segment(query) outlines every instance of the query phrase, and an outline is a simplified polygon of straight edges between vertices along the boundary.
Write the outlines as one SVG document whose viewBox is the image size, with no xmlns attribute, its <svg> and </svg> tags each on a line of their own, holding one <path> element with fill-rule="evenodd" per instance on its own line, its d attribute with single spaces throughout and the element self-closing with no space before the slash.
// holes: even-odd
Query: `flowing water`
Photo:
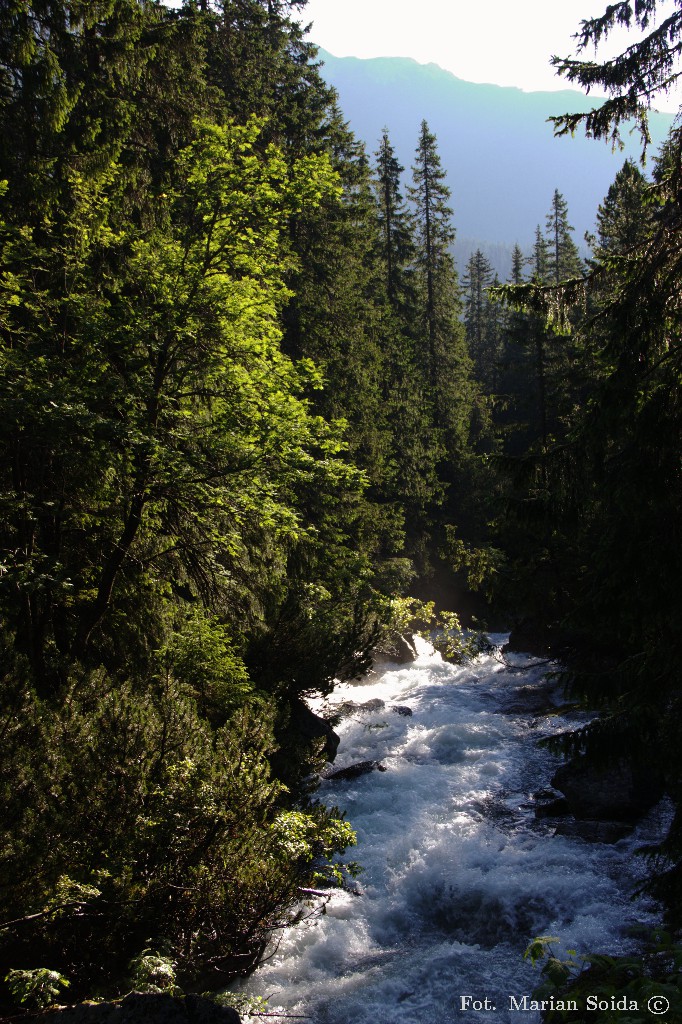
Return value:
<svg viewBox="0 0 682 1024">
<path fill-rule="evenodd" d="M 631 895 L 645 867 L 632 852 L 663 825 L 655 811 L 631 834 L 610 845 L 556 834 L 557 821 L 535 820 L 533 794 L 547 787 L 558 759 L 537 746 L 536 740 L 577 721 L 563 716 L 534 715 L 547 667 L 526 656 L 483 656 L 470 666 L 458 667 L 443 661 L 425 642 L 419 642 L 419 657 L 413 665 L 389 668 L 335 690 L 331 702 L 382 700 L 386 706 L 372 712 L 354 712 L 338 726 L 341 742 L 335 768 L 374 758 L 387 768 L 349 781 L 324 781 L 319 798 L 344 810 L 358 834 L 358 847 L 349 854 L 363 865 L 355 894 L 340 891 L 332 896 L 323 913 L 313 911 L 307 921 L 285 932 L 269 960 L 245 985 L 247 994 L 268 996 L 270 1013 L 276 1007 L 317 1024 L 448 1024 L 455 1021 L 535 1024 L 540 1014 L 510 1009 L 538 983 L 538 971 L 522 958 L 527 942 L 538 935 L 559 936 L 563 950 L 620 952 L 632 947 L 632 926 L 655 921 L 655 907 Z M 412 717 L 391 711 L 394 704 L 410 707 Z"/>
</svg>

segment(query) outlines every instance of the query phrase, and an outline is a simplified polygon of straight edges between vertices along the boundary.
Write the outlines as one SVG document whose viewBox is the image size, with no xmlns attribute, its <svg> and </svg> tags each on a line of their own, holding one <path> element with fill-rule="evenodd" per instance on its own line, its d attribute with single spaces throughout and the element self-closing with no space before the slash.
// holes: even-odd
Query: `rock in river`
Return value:
<svg viewBox="0 0 682 1024">
<path fill-rule="evenodd" d="M 342 781 L 355 779 L 376 770 L 382 772 L 388 771 L 387 769 L 380 761 L 372 760 L 368 760 L 351 765 L 345 768 L 335 770 L 323 776 L 327 779 L 332 780 Z"/>
</svg>

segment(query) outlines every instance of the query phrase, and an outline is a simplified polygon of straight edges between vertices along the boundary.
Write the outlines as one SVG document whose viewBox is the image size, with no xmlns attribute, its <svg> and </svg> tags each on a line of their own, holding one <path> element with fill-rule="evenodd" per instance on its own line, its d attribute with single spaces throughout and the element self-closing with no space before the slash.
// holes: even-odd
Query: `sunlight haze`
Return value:
<svg viewBox="0 0 682 1024">
<path fill-rule="evenodd" d="M 489 0 L 484 4 L 473 4 L 459 0 L 422 0 L 417 7 L 407 0 L 309 0 L 301 20 L 311 24 L 310 39 L 336 56 L 354 56 L 362 58 L 389 56 L 411 57 L 421 63 L 435 63 L 466 81 L 521 87 L 524 91 L 578 88 L 557 75 L 549 62 L 553 54 L 564 57 L 575 53 L 575 35 L 582 20 L 601 15 L 607 6 L 603 0 L 521 0 Z M 599 51 L 598 59 L 615 55 L 637 39 L 635 33 L 618 30 Z M 660 110 L 677 111 L 679 102 L 679 89 L 675 96 L 661 96 L 654 105 Z M 659 7 L 664 17 L 674 5 L 670 0 L 665 0 Z M 591 47 L 584 56 L 590 59 L 595 55 Z"/>
</svg>

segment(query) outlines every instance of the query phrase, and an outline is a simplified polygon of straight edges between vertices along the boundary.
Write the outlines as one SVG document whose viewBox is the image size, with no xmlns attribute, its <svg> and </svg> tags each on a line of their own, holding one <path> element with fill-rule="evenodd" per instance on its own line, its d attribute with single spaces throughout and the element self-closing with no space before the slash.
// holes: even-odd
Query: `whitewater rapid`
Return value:
<svg viewBox="0 0 682 1024">
<path fill-rule="evenodd" d="M 540 1014 L 510 1010 L 510 996 L 529 995 L 541 979 L 522 955 L 529 941 L 540 934 L 560 937 L 559 950 L 614 953 L 632 948 L 632 926 L 656 922 L 656 907 L 632 894 L 646 867 L 633 851 L 663 827 L 662 811 L 654 812 L 631 834 L 611 845 L 555 834 L 557 822 L 535 820 L 533 794 L 547 787 L 559 759 L 537 746 L 536 740 L 573 724 L 563 716 L 533 715 L 515 693 L 521 687 L 546 689 L 547 666 L 527 656 L 513 655 L 506 664 L 497 651 L 461 668 L 448 663 L 421 640 L 415 664 L 388 668 L 335 690 L 330 702 L 383 700 L 385 708 L 352 714 L 337 727 L 341 742 L 334 769 L 368 760 L 380 760 L 386 768 L 350 781 L 323 781 L 319 799 L 344 811 L 358 834 L 358 846 L 347 855 L 364 866 L 356 885 L 361 894 L 334 893 L 322 914 L 310 908 L 308 920 L 284 932 L 266 962 L 242 988 L 248 994 L 268 997 L 270 1014 L 278 1008 L 316 1024 L 443 1024 L 486 1021 L 490 1024 L 535 1024 Z M 474 1009 L 467 995 L 496 1007 L 495 1011 Z M 410 707 L 411 717 L 391 711 L 391 705 Z"/>
</svg>

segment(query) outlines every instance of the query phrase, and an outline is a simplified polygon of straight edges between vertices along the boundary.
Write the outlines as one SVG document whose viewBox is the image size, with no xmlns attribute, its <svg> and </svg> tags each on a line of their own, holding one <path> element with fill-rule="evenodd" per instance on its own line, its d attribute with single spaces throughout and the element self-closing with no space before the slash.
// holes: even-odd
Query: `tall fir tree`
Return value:
<svg viewBox="0 0 682 1024">
<path fill-rule="evenodd" d="M 421 292 L 421 320 L 425 346 L 424 357 L 430 385 L 435 425 L 443 431 L 445 448 L 451 465 L 467 449 L 473 394 L 471 379 L 471 364 L 460 319 L 461 305 L 457 274 L 451 249 L 455 236 L 449 199 L 451 195 L 437 149 L 437 141 L 424 119 L 421 125 L 413 169 L 413 182 L 408 192 L 414 206 L 417 252 L 415 261 Z"/>
<path fill-rule="evenodd" d="M 390 425 L 393 475 L 391 485 L 394 499 L 399 500 L 405 511 L 406 535 L 406 551 L 413 555 L 420 548 L 427 529 L 428 513 L 442 497 L 442 488 L 438 480 L 437 464 L 441 454 L 440 441 L 431 418 L 430 387 L 420 343 L 418 293 L 414 264 L 416 252 L 413 219 L 401 193 L 401 175 L 404 169 L 397 159 L 385 129 L 376 154 L 375 186 L 379 235 L 378 258 L 384 283 L 386 307 L 382 316 L 383 392 Z"/>
<path fill-rule="evenodd" d="M 549 417 L 548 410 L 548 355 L 547 351 L 548 335 L 543 318 L 536 314 L 529 320 L 529 342 L 534 354 L 534 358 L 537 406 L 536 433 L 543 448 L 547 446 Z M 542 286 L 547 284 L 550 272 L 550 261 L 547 243 L 538 224 L 536 228 L 535 239 L 531 255 L 529 260 L 533 284 Z"/>
<path fill-rule="evenodd" d="M 530 319 L 532 314 L 512 306 L 506 306 L 502 317 L 499 396 L 496 408 L 495 421 L 501 433 L 502 449 L 506 455 L 519 456 L 529 448 L 532 436 L 532 424 L 536 417 L 537 401 L 534 383 L 535 375 L 533 351 L 530 343 L 531 331 Z M 509 284 L 518 288 L 525 282 L 525 272 L 529 262 L 518 244 L 513 248 Z"/>
<path fill-rule="evenodd" d="M 615 178 L 597 212 L 597 236 L 593 248 L 597 261 L 611 255 L 622 255 L 642 243 L 651 232 L 653 222 L 651 214 L 653 208 L 643 201 L 650 186 L 646 177 L 634 162 L 628 158 L 617 173 Z"/>
<path fill-rule="evenodd" d="M 458 298 L 456 272 L 450 248 L 455 239 L 455 232 L 451 221 L 453 210 L 448 204 L 451 193 L 445 182 L 446 175 L 442 168 L 435 138 L 424 119 L 421 125 L 413 172 L 413 183 L 409 191 L 415 210 L 417 249 L 416 265 L 420 275 L 423 294 L 423 312 L 425 331 L 428 341 L 427 358 L 428 374 L 436 404 L 439 349 L 445 336 L 451 331 L 453 318 L 458 310 Z M 439 420 L 439 411 L 436 405 L 436 419 Z"/>
<path fill-rule="evenodd" d="M 679 455 L 682 444 L 681 281 L 680 209 L 682 198 L 682 134 L 678 126 L 671 131 L 654 174 L 655 185 L 638 217 L 636 208 L 642 183 L 628 167 L 601 208 L 600 228 L 605 245 L 587 282 L 588 298 L 593 298 L 598 312 L 580 326 L 590 345 L 596 341 L 597 389 L 574 428 L 570 453 L 551 466 L 554 486 L 563 499 L 563 535 L 575 541 L 569 622 L 589 651 L 584 671 L 578 672 L 573 686 L 601 709 L 598 718 L 570 741 L 603 760 L 605 751 L 621 760 L 634 760 L 661 771 L 676 809 L 669 834 L 659 850 L 657 892 L 665 897 L 673 928 L 682 924 L 682 780 L 680 718 L 682 682 L 673 636 L 681 617 L 679 577 L 682 572 L 682 475 Z M 553 59 L 560 73 L 588 89 L 599 88 L 610 96 L 599 108 L 555 118 L 556 132 L 571 133 L 582 124 L 593 137 L 618 140 L 621 124 L 636 118 L 645 150 L 650 140 L 648 116 L 657 91 L 669 92 L 681 78 L 682 7 L 679 2 L 660 20 L 657 0 L 640 0 L 636 3 L 610 3 L 602 15 L 581 22 L 577 58 Z M 586 47 L 597 46 L 618 26 L 638 30 L 641 35 L 619 55 L 603 60 L 581 57 Z M 603 670 L 594 672 L 596 651 Z"/>
<path fill-rule="evenodd" d="M 401 192 L 401 178 L 404 168 L 397 159 L 386 129 L 384 129 L 376 157 L 376 188 L 379 228 L 381 237 L 380 254 L 385 270 L 386 292 L 389 302 L 396 311 L 400 311 L 405 303 L 409 304 L 414 301 L 413 274 L 411 268 L 415 253 L 415 248 L 410 215 Z"/>
<path fill-rule="evenodd" d="M 489 290 L 494 283 L 494 272 L 490 263 L 480 249 L 470 255 L 462 282 L 464 297 L 464 321 L 469 352 L 472 358 L 475 377 L 486 393 L 492 394 L 496 392 L 498 373 L 499 343 L 496 303 L 491 299 Z"/>
<path fill-rule="evenodd" d="M 581 276 L 582 270 L 582 262 L 576 245 L 570 233 L 575 229 L 569 224 L 568 215 L 568 205 L 563 195 L 556 188 L 552 198 L 551 208 L 546 220 L 546 236 L 549 279 L 555 286 L 568 279 Z"/>
</svg>

